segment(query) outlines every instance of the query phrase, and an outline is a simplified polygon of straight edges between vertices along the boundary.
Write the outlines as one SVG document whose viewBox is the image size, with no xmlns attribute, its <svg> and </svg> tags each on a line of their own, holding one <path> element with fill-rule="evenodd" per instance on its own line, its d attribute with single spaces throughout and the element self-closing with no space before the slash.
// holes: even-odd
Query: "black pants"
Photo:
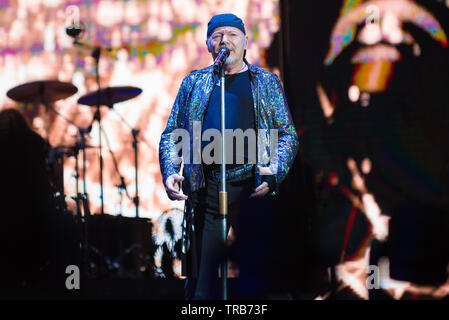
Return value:
<svg viewBox="0 0 449 320">
<path fill-rule="evenodd" d="M 198 237 L 198 246 L 197 250 L 199 263 L 198 278 L 187 279 L 186 290 L 186 299 L 222 299 L 222 283 L 218 276 L 218 270 L 225 256 L 230 258 L 237 263 L 240 273 L 239 277 L 233 282 L 233 286 L 229 286 L 229 298 L 263 298 L 268 289 L 269 275 L 272 264 L 271 258 L 273 239 L 272 230 L 269 225 L 271 215 L 273 211 L 271 199 L 267 196 L 263 198 L 248 198 L 255 188 L 253 176 L 249 176 L 244 179 L 240 178 L 228 180 L 227 184 L 228 202 L 227 231 L 232 225 L 236 240 L 232 246 L 225 248 L 223 244 L 222 233 L 222 218 L 219 214 L 218 194 L 220 187 L 220 182 L 211 177 L 206 178 L 206 187 L 198 197 L 199 201 L 195 215 L 195 231 Z"/>
</svg>

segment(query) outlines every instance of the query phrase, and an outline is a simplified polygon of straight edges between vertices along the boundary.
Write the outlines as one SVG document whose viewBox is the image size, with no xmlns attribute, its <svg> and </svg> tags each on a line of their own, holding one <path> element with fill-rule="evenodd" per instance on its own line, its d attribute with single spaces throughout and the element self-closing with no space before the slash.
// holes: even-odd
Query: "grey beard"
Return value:
<svg viewBox="0 0 449 320">
<path fill-rule="evenodd" d="M 226 65 L 231 65 L 235 63 L 236 62 L 236 58 L 232 56 L 230 56 L 226 59 L 225 64 Z"/>
</svg>

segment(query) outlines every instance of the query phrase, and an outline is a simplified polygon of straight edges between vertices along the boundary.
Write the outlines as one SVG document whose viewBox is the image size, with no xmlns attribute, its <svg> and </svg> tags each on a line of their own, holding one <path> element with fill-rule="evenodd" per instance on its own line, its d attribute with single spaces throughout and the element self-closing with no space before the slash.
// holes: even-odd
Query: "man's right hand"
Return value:
<svg viewBox="0 0 449 320">
<path fill-rule="evenodd" d="M 180 188 L 179 183 L 184 180 L 184 177 L 177 174 L 173 174 L 167 178 L 165 182 L 165 188 L 169 198 L 172 200 L 185 200 L 189 197 L 179 192 Z"/>
</svg>

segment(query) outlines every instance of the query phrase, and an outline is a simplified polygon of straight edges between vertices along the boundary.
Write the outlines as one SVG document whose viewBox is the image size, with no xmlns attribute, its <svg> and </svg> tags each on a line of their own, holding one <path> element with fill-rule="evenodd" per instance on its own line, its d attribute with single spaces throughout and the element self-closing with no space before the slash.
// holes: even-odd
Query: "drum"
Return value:
<svg viewBox="0 0 449 320">
<path fill-rule="evenodd" d="M 119 216 L 94 214 L 88 218 L 88 260 L 91 273 L 95 276 L 128 279 L 139 279 L 152 278 L 154 275 L 154 254 L 156 247 L 153 242 L 152 231 L 153 225 L 150 218 L 134 218 Z"/>
</svg>

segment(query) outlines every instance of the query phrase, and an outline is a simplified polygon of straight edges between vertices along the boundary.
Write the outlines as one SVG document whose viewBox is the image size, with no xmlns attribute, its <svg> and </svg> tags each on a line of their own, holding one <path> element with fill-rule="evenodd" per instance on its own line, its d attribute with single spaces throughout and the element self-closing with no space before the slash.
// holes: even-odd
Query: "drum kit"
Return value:
<svg viewBox="0 0 449 320">
<path fill-rule="evenodd" d="M 106 265 L 108 270 L 116 268 L 116 264 L 103 257 L 108 250 L 105 244 L 111 245 L 115 243 L 121 250 L 111 250 L 121 252 L 119 260 L 123 260 L 123 255 L 136 254 L 146 257 L 151 250 L 148 248 L 153 246 L 151 237 L 147 237 L 150 219 L 139 218 L 138 160 L 138 142 L 147 142 L 141 135 L 139 130 L 133 127 L 114 109 L 114 105 L 134 98 L 141 94 L 142 90 L 136 87 L 128 86 L 100 87 L 99 63 L 101 52 L 108 50 L 99 46 L 79 41 L 80 37 L 84 30 L 76 25 L 67 27 L 66 32 L 70 37 L 75 38 L 73 44 L 91 50 L 91 55 L 95 61 L 95 76 L 98 89 L 82 96 L 77 100 L 78 104 L 95 109 L 94 115 L 91 123 L 88 128 L 82 128 L 66 117 L 53 107 L 54 102 L 71 97 L 78 92 L 78 88 L 72 84 L 55 80 L 45 80 L 29 82 L 12 88 L 7 92 L 7 96 L 18 103 L 22 103 L 26 112 L 31 119 L 35 117 L 40 105 L 44 105 L 49 118 L 58 116 L 78 129 L 77 142 L 73 145 L 62 145 L 54 147 L 47 142 L 50 149 L 48 157 L 49 169 L 56 177 L 52 183 L 58 211 L 62 213 L 68 213 L 63 179 L 64 161 L 65 157 L 75 157 L 76 197 L 71 197 L 76 203 L 76 221 L 80 228 L 80 246 L 82 254 L 83 269 L 87 275 L 92 275 L 94 270 L 92 255 L 97 257 L 101 256 L 102 263 L 97 263 L 97 267 L 101 264 Z M 115 169 L 120 178 L 121 184 L 117 186 L 122 197 L 123 190 L 131 201 L 124 179 L 119 171 L 116 159 L 109 145 L 106 133 L 102 128 L 101 108 L 107 108 L 115 113 L 129 129 L 133 139 L 135 179 L 135 195 L 132 200 L 135 207 L 135 218 L 119 217 L 105 214 L 104 210 L 102 136 L 104 137 L 113 160 Z M 86 150 L 92 148 L 99 149 L 99 174 L 101 207 L 99 215 L 91 215 L 86 187 Z M 128 249 L 123 251 L 123 244 L 128 243 L 128 239 L 122 238 L 118 235 L 112 239 L 106 230 L 105 225 L 115 225 L 118 218 L 124 229 L 131 228 L 134 239 L 139 242 L 130 245 Z M 99 141 L 98 146 L 86 145 L 86 135 L 90 132 L 95 121 L 98 125 L 98 133 Z M 79 186 L 80 174 L 79 157 L 81 153 L 83 190 L 81 194 Z M 142 270 L 141 260 L 133 266 L 135 270 Z M 151 260 L 145 259 L 145 264 L 151 269 Z M 129 227 L 137 223 L 139 227 Z M 147 241 L 143 238 L 150 239 L 151 245 Z M 124 231 L 119 232 L 123 238 Z M 34 107 L 28 108 L 30 104 Z"/>
<path fill-rule="evenodd" d="M 43 80 L 25 83 L 11 89 L 7 92 L 7 96 L 16 102 L 23 103 L 25 106 L 29 104 L 41 104 L 45 106 L 47 111 L 53 112 L 77 128 L 79 132 L 79 140 L 73 145 L 68 146 L 62 145 L 51 148 L 48 159 L 49 163 L 58 162 L 57 168 L 62 171 L 58 173 L 58 177 L 62 179 L 63 161 L 64 156 L 75 157 L 76 197 L 73 199 L 78 203 L 82 203 L 87 204 L 87 198 L 85 178 L 86 158 L 85 153 L 86 149 L 99 148 L 101 214 L 104 214 L 103 181 L 103 174 L 102 137 L 106 135 L 101 124 L 101 116 L 100 107 L 106 107 L 113 110 L 113 106 L 117 103 L 132 99 L 140 94 L 142 90 L 138 88 L 129 86 L 113 87 L 107 87 L 84 95 L 77 100 L 79 104 L 88 106 L 96 109 L 91 125 L 87 128 L 82 128 L 78 126 L 71 120 L 67 118 L 60 113 L 52 106 L 54 102 L 67 98 L 75 94 L 78 90 L 73 84 L 54 80 Z M 130 127 L 133 138 L 133 144 L 135 161 L 136 187 L 136 195 L 133 200 L 136 207 L 136 218 L 139 214 L 138 209 L 139 202 L 137 182 L 138 184 L 138 144 L 139 130 L 133 128 L 117 113 L 125 124 Z M 99 134 L 99 143 L 98 147 L 91 146 L 86 144 L 85 135 L 92 130 L 92 124 L 98 120 Z M 79 164 L 78 157 L 81 150 L 82 156 L 82 161 L 83 195 L 79 191 Z M 56 196 L 60 199 L 65 199 L 63 179 L 55 186 Z M 119 173 L 121 182 L 121 187 L 126 189 L 123 178 Z M 112 152 L 111 152 L 116 169 L 118 170 L 116 161 Z M 81 212 L 80 206 L 77 206 L 77 213 Z M 85 206 L 83 210 L 88 211 L 88 206 Z M 35 116 L 36 111 L 34 109 L 32 117 Z"/>
<path fill-rule="evenodd" d="M 76 212 L 75 219 L 80 228 L 80 241 L 83 258 L 83 268 L 87 274 L 92 274 L 93 266 L 91 255 L 102 250 L 92 246 L 92 238 L 99 235 L 88 235 L 88 231 L 96 226 L 89 226 L 90 212 L 88 196 L 86 188 L 86 149 L 99 149 L 99 168 L 101 208 L 100 214 L 108 221 L 109 215 L 104 215 L 103 174 L 102 135 L 107 139 L 109 151 L 114 161 L 115 169 L 120 177 L 121 184 L 116 186 L 120 189 L 120 195 L 124 190 L 129 198 L 124 179 L 119 173 L 116 159 L 109 145 L 106 134 L 102 127 L 101 120 L 101 108 L 105 107 L 115 111 L 113 108 L 115 104 L 132 99 L 140 94 L 142 89 L 129 86 L 107 87 L 86 94 L 78 99 L 77 103 L 96 109 L 91 125 L 87 128 L 82 128 L 56 110 L 53 106 L 54 102 L 67 98 L 75 94 L 78 90 L 73 84 L 54 80 L 43 80 L 22 84 L 11 89 L 6 93 L 9 98 L 24 105 L 24 110 L 31 110 L 26 106 L 33 105 L 31 118 L 35 118 L 39 105 L 45 106 L 47 112 L 55 114 L 74 126 L 78 129 L 78 135 L 77 142 L 73 145 L 61 145 L 54 147 L 48 143 L 50 150 L 48 154 L 48 168 L 58 211 L 63 214 L 67 213 L 66 196 L 64 190 L 64 159 L 68 157 L 75 157 L 76 196 L 72 197 L 76 204 Z M 139 218 L 138 169 L 138 154 L 139 130 L 129 125 L 121 115 L 115 112 L 130 129 L 133 139 L 135 174 L 135 195 L 133 199 L 136 218 Z M 86 144 L 86 135 L 90 132 L 94 121 L 98 121 L 99 139 L 99 146 L 93 146 Z M 79 187 L 80 173 L 79 157 L 80 153 L 82 157 L 82 173 L 83 189 L 81 194 Z M 142 222 L 148 219 L 137 219 Z"/>
</svg>

